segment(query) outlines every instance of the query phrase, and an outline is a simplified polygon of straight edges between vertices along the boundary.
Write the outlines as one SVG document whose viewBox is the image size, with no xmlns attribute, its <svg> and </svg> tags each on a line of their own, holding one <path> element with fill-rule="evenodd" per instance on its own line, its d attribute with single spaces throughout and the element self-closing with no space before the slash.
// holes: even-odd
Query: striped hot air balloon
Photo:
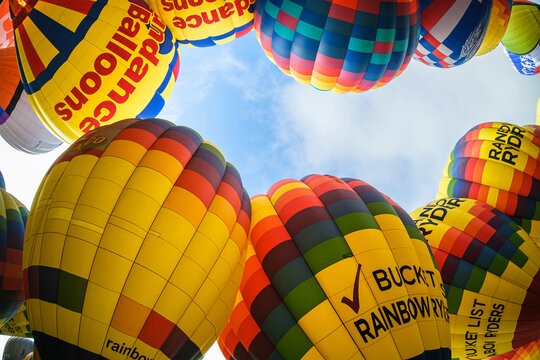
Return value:
<svg viewBox="0 0 540 360">
<path fill-rule="evenodd" d="M 23 266 L 27 286 L 25 290 L 27 311 L 37 350 L 43 360 L 104 358 L 113 359 L 199 359 L 213 343 L 227 322 L 240 282 L 250 220 L 250 203 L 238 173 L 217 148 L 206 142 L 193 130 L 156 119 L 144 120 L 126 120 L 102 127 L 83 136 L 59 157 L 43 179 L 34 201 L 25 238 Z"/>
<path fill-rule="evenodd" d="M 62 143 L 45 126 L 33 111 L 21 82 L 17 60 L 13 32 L 13 27 L 9 11 L 9 1 L 1 0 L 0 5 L 0 54 L 0 79 L 2 79 L 2 87 L 0 87 L 0 136 L 13 147 L 21 151 L 33 154 L 38 154 L 50 151 L 58 147 Z"/>
<path fill-rule="evenodd" d="M 540 130 L 532 130 L 532 127 L 522 127 L 508 123 L 491 122 L 477 125 L 465 134 L 457 143 L 449 157 L 440 182 L 437 198 L 454 197 L 477 199 L 494 207 L 521 223 L 528 223 L 529 233 L 540 245 Z"/>
<path fill-rule="evenodd" d="M 450 359 L 449 324 L 443 285 L 429 247 L 410 218 L 403 209 L 365 182 L 353 179 L 340 179 L 330 176 L 312 175 L 300 180 L 282 180 L 273 185 L 266 195 L 252 197 L 252 224 L 244 273 L 235 307 L 218 343 L 227 359 L 320 359 L 331 360 L 354 359 Z"/>
<path fill-rule="evenodd" d="M 179 54 L 172 35 L 160 18 L 151 10 L 144 0 L 33 0 L 25 3 L 13 19 L 17 51 L 23 86 L 34 109 L 43 122 L 58 136 L 66 142 L 71 143 L 85 133 L 102 125 L 128 118 L 143 118 L 157 116 L 172 91 L 179 70 Z"/>
</svg>

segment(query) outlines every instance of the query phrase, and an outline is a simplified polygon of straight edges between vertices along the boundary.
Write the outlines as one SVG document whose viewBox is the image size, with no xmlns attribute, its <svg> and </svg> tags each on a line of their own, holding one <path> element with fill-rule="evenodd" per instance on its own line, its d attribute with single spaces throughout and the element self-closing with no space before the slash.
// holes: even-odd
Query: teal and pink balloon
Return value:
<svg viewBox="0 0 540 360">
<path fill-rule="evenodd" d="M 276 64 L 281 71 L 303 84 L 308 84 L 320 90 L 331 90 L 338 93 L 353 92 L 361 92 L 384 85 L 404 71 L 411 59 L 418 42 L 420 19 L 418 0 L 308 0 L 302 1 L 258 0 L 255 4 L 255 31 L 258 40 L 269 59 Z"/>
</svg>

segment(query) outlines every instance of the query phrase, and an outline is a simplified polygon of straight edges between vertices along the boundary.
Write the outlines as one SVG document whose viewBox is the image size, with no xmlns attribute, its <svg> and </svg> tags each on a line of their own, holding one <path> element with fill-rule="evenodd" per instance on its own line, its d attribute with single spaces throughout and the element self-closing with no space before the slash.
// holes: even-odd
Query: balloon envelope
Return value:
<svg viewBox="0 0 540 360">
<path fill-rule="evenodd" d="M 445 198 L 434 201 L 412 212 L 411 216 L 431 247 L 440 270 L 446 290 L 450 315 L 452 357 L 462 359 L 481 359 L 502 354 L 539 339 L 540 317 L 540 249 L 523 229 L 500 211 L 477 200 L 453 198 Z"/>
<path fill-rule="evenodd" d="M 14 316 L 2 326 L 0 328 L 0 334 L 5 335 L 20 337 L 30 338 L 33 336 L 29 325 L 28 317 L 25 304 L 23 304 Z"/>
<path fill-rule="evenodd" d="M 421 2 L 421 31 L 418 46 L 413 57 L 427 65 L 443 68 L 447 68 L 460 65 L 471 59 L 480 47 L 488 27 L 493 0 L 480 1 L 476 0 L 426 0 Z"/>
<path fill-rule="evenodd" d="M 23 243 L 25 228 L 28 212 L 26 208 L 13 196 L 0 187 L 0 255 L 2 259 L 0 263 L 0 327 L 11 319 L 23 303 L 24 298 L 23 289 L 22 257 Z"/>
<path fill-rule="evenodd" d="M 475 54 L 475 56 L 486 54 L 496 48 L 502 39 L 504 35 L 509 22 L 512 6 L 512 0 L 493 0 L 493 4 L 491 10 L 490 19 L 486 33 L 480 47 Z"/>
<path fill-rule="evenodd" d="M 507 353 L 490 358 L 485 360 L 536 360 L 540 359 L 540 340 L 537 340 L 530 343 L 517 349 L 511 351 Z"/>
<path fill-rule="evenodd" d="M 540 221 L 540 131 L 533 130 L 529 127 L 522 127 L 508 123 L 490 122 L 478 125 L 470 130 L 459 140 L 451 153 L 443 173 L 443 177 L 439 184 L 439 191 L 436 198 L 455 197 L 477 199 L 494 207 L 513 218 L 521 218 L 525 221 Z M 530 233 L 533 238 L 540 238 L 540 233 Z"/>
<path fill-rule="evenodd" d="M 2 86 L 0 90 L 0 136 L 13 147 L 21 151 L 33 154 L 38 154 L 50 151 L 62 144 L 42 123 L 33 110 L 23 89 L 19 73 L 13 35 L 13 28 L 9 12 L 9 1 L 5 0 L 0 3 L 0 21 L 3 25 L 0 29 L 0 79 L 2 79 Z"/>
<path fill-rule="evenodd" d="M 26 4 L 13 19 L 17 52 L 24 88 L 35 111 L 53 132 L 65 141 L 71 143 L 85 133 L 102 125 L 132 117 L 143 118 L 157 116 L 172 91 L 179 67 L 179 55 L 172 35 L 158 16 L 154 14 L 143 0 L 57 1 L 52 6 L 48 0 L 36 0 Z"/>
<path fill-rule="evenodd" d="M 310 0 L 300 2 L 268 0 L 258 0 L 255 4 L 255 31 L 258 40 L 269 59 L 277 65 L 281 71 L 304 84 L 309 84 L 320 90 L 331 90 L 338 93 L 351 92 L 360 92 L 384 85 L 401 73 L 409 63 L 417 45 L 419 32 L 419 21 L 418 0 L 372 0 L 368 1 Z"/>
<path fill-rule="evenodd" d="M 179 43 L 186 46 L 205 47 L 228 42 L 244 35 L 253 29 L 253 15 L 254 9 L 253 4 L 255 0 L 214 0 L 210 1 L 190 0 L 175 1 L 171 0 L 148 0 L 153 10 L 159 14 L 174 36 Z"/>
<path fill-rule="evenodd" d="M 540 5 L 527 1 L 514 1 L 509 24 L 504 36 L 501 41 L 504 47 L 509 51 L 518 55 L 524 55 L 534 50 L 538 45 L 540 41 Z"/>
<path fill-rule="evenodd" d="M 441 279 L 428 246 L 410 218 L 400 207 L 368 184 L 354 179 L 339 179 L 331 176 L 311 175 L 301 180 L 282 180 L 273 185 L 267 194 L 252 197 L 253 216 L 247 258 L 236 306 L 219 341 L 226 358 L 247 359 L 246 354 L 257 359 L 418 359 L 425 358 L 450 359 L 447 309 Z"/>
<path fill-rule="evenodd" d="M 193 130 L 158 119 L 146 120 L 127 120 L 104 126 L 81 137 L 52 166 L 38 189 L 29 220 L 24 249 L 24 274 L 28 286 L 25 290 L 27 310 L 37 349 L 42 360 L 103 358 L 199 359 L 215 340 L 226 322 L 238 289 L 250 220 L 250 204 L 237 171 L 214 146 L 203 141 Z"/>
<path fill-rule="evenodd" d="M 518 55 L 511 52 L 508 49 L 504 48 L 506 54 L 518 72 L 523 75 L 535 75 L 540 73 L 540 43 L 535 50 L 525 55 Z"/>
<path fill-rule="evenodd" d="M 7 341 L 5 345 L 3 353 L 2 360 L 21 360 L 26 359 L 27 355 L 31 353 L 34 347 L 34 343 L 32 339 L 23 338 L 17 337 L 10 337 Z"/>
</svg>

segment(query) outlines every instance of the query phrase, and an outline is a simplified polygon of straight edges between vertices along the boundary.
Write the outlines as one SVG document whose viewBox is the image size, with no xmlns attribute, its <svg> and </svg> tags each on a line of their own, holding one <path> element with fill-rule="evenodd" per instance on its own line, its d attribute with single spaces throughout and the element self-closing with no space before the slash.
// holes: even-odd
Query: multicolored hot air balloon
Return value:
<svg viewBox="0 0 540 360">
<path fill-rule="evenodd" d="M 540 131 L 535 132 L 529 127 L 522 127 L 508 123 L 490 122 L 475 126 L 459 140 L 451 153 L 443 173 L 443 177 L 439 184 L 439 191 L 436 198 L 455 197 L 476 199 L 493 206 L 507 215 L 525 222 L 539 222 L 529 228 L 540 229 Z M 540 245 L 540 231 L 529 233 Z"/>
<path fill-rule="evenodd" d="M 536 48 L 536 49 L 529 53 L 524 55 L 518 55 L 511 52 L 508 49 L 504 48 L 506 54 L 518 72 L 523 75 L 535 75 L 540 73 L 540 43 Z"/>
<path fill-rule="evenodd" d="M 24 301 L 23 286 L 22 259 L 23 242 L 28 211 L 17 199 L 6 191 L 3 185 L 3 178 L 0 172 L 0 256 L 2 260 L 0 263 L 0 327 L 13 317 Z"/>
<path fill-rule="evenodd" d="M 105 0 L 101 1 L 83 0 L 74 1 L 64 0 L 36 0 L 25 4 L 13 19 L 17 52 L 24 88 L 35 111 L 53 132 L 65 141 L 71 143 L 85 133 L 100 126 L 123 119 L 135 117 L 139 118 L 152 117 L 158 114 L 172 91 L 179 70 L 179 55 L 172 35 L 160 19 L 143 0 Z"/>
<path fill-rule="evenodd" d="M 372 0 L 368 1 L 356 0 L 347 1 L 333 0 L 310 0 L 299 2 L 290 1 L 256 0 L 255 5 L 255 30 L 257 38 L 267 56 L 286 74 L 291 76 L 303 84 L 309 84 L 320 90 L 331 90 L 338 93 L 359 92 L 382 86 L 400 74 L 409 64 L 418 42 L 420 14 L 418 8 L 418 0 Z"/>
<path fill-rule="evenodd" d="M 238 173 L 217 148 L 206 142 L 193 130 L 158 119 L 136 121 L 132 119 L 118 122 L 92 131 L 82 137 L 60 156 L 43 179 L 34 201 L 25 236 L 23 263 L 27 312 L 37 348 L 42 360 L 103 358 L 162 359 L 199 359 L 213 343 L 227 322 L 240 282 L 250 221 L 250 203 Z"/>
<path fill-rule="evenodd" d="M 5 0 L 0 0 L 0 21 L 1 25 L 0 32 L 0 78 L 2 82 L 0 89 L 0 136 L 13 147 L 21 151 L 33 154 L 38 154 L 50 151 L 62 144 L 43 124 L 33 110 L 24 91 L 20 78 L 13 35 L 13 28 L 9 12 L 9 2 Z"/>
<path fill-rule="evenodd" d="M 250 32 L 253 28 L 253 4 L 256 0 L 213 0 L 209 1 L 193 0 L 147 0 L 153 10 L 158 13 L 179 43 L 186 46 L 205 47 L 229 42 Z"/>
<path fill-rule="evenodd" d="M 477 200 L 454 198 L 445 198 L 430 203 L 412 212 L 411 217 L 427 240 L 432 250 L 440 270 L 446 291 L 450 316 L 452 357 L 462 359 L 482 359 L 502 354 L 540 339 L 540 249 L 523 229 L 500 211 Z"/>
<path fill-rule="evenodd" d="M 536 360 L 540 359 L 540 340 L 537 340 L 510 352 L 487 359 L 485 360 Z"/>
<path fill-rule="evenodd" d="M 301 180 L 282 180 L 273 185 L 267 194 L 252 197 L 252 222 L 247 258 L 236 306 L 218 342 L 227 359 L 337 359 L 450 359 L 448 315 L 443 285 L 429 247 L 409 216 L 396 204 L 365 182 L 353 179 L 339 179 L 331 176 L 311 175 Z"/>
<path fill-rule="evenodd" d="M 493 0 L 488 27 L 485 35 L 480 47 L 475 54 L 475 56 L 486 54 L 496 48 L 502 39 L 509 23 L 512 6 L 512 0 Z"/>
<path fill-rule="evenodd" d="M 2 360 L 21 360 L 26 359 L 27 355 L 31 353 L 34 347 L 34 343 L 32 339 L 23 338 L 17 337 L 10 337 L 5 344 L 3 353 Z"/>
<path fill-rule="evenodd" d="M 29 324 L 28 317 L 25 304 L 23 304 L 11 319 L 4 324 L 0 328 L 0 334 L 18 337 L 24 337 L 29 338 L 33 337 Z M 21 272 L 22 270 L 22 264 L 21 266 Z"/>
<path fill-rule="evenodd" d="M 517 55 L 524 55 L 529 53 L 535 49 L 539 45 L 540 39 L 540 5 L 534 3 L 529 1 L 519 0 L 514 1 L 509 24 L 507 29 L 501 42 L 507 50 Z"/>
<path fill-rule="evenodd" d="M 461 65 L 469 60 L 476 54 L 482 43 L 488 27 L 493 0 L 426 0 L 421 2 L 421 30 L 419 43 L 413 58 L 427 65 L 442 68 L 447 68 Z"/>
</svg>

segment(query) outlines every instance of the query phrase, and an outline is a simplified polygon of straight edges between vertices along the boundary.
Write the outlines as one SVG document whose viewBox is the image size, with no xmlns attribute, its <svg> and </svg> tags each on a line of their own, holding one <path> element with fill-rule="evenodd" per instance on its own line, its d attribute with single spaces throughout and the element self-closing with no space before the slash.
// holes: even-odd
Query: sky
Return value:
<svg viewBox="0 0 540 360">
<path fill-rule="evenodd" d="M 434 200 L 447 158 L 456 142 L 471 128 L 483 122 L 502 121 L 523 125 L 535 123 L 537 101 L 540 95 L 540 76 L 524 77 L 515 71 L 500 46 L 488 54 L 474 58 L 460 67 L 449 69 L 432 68 L 413 60 L 403 74 L 381 88 L 358 94 L 338 94 L 323 92 L 299 83 L 282 73 L 264 54 L 256 39 L 253 32 L 229 43 L 209 48 L 181 48 L 180 73 L 173 93 L 159 117 L 195 129 L 206 140 L 216 145 L 241 174 L 244 186 L 251 196 L 265 192 L 277 181 L 288 178 L 298 179 L 309 174 L 319 173 L 364 180 L 389 196 L 409 212 Z M 4 176 L 7 190 L 29 208 L 40 181 L 51 164 L 67 148 L 66 144 L 46 155 L 30 155 L 17 151 L 0 139 L 0 170 Z M 223 359 L 216 345 L 207 354 L 206 359 Z"/>
</svg>

